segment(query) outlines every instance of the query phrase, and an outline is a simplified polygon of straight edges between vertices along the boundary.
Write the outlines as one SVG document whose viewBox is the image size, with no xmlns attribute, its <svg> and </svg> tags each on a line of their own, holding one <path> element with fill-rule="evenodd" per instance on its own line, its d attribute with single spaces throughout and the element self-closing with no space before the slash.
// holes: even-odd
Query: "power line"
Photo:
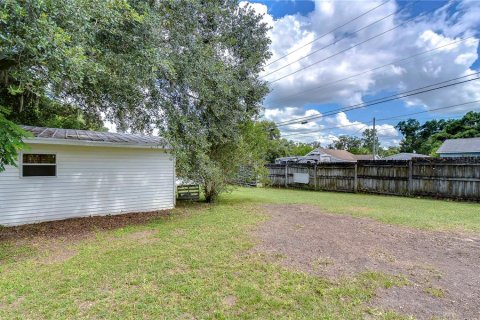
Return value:
<svg viewBox="0 0 480 320">
<path fill-rule="evenodd" d="M 333 112 L 331 112 L 325 115 L 321 115 L 314 118 L 318 118 L 329 116 L 343 112 L 347 112 L 353 110 L 371 106 L 387 102 L 392 101 L 411 96 L 419 94 L 433 91 L 460 84 L 466 83 L 472 81 L 480 79 L 480 77 L 476 78 L 462 81 L 451 84 L 445 85 L 440 87 L 428 89 L 418 92 L 407 94 L 405 94 L 401 96 L 380 101 L 363 105 L 358 106 L 343 110 L 339 109 Z"/>
<path fill-rule="evenodd" d="M 344 125 L 318 129 L 306 132 L 289 134 L 287 135 L 282 135 L 282 137 L 287 137 L 300 135 L 304 135 L 314 133 L 320 131 L 324 131 L 336 129 L 341 128 L 356 126 L 360 125 L 360 123 L 356 123 L 354 124 Z M 373 121 L 369 121 L 365 123 L 368 124 L 369 124 Z"/>
<path fill-rule="evenodd" d="M 476 75 L 478 75 L 480 72 L 476 72 L 467 75 L 455 78 L 440 82 L 430 85 L 418 88 L 403 92 L 389 96 L 383 98 L 375 99 L 365 103 L 361 103 L 342 108 L 340 108 L 328 111 L 328 114 L 301 117 L 294 119 L 276 123 L 278 127 L 282 126 L 295 124 L 303 121 L 307 121 L 323 117 L 330 115 L 337 114 L 341 112 L 349 111 L 382 103 L 391 101 L 396 100 L 407 97 L 440 89 L 464 83 L 476 80 L 480 78 L 475 78 L 457 82 L 430 89 L 425 89 L 427 88 L 434 87 L 446 83 Z"/>
<path fill-rule="evenodd" d="M 475 101 L 466 102 L 454 105 L 443 107 L 436 108 L 423 111 L 416 112 L 412 113 L 395 116 L 390 117 L 386 118 L 378 119 L 379 121 L 396 119 L 408 116 L 426 113 L 430 112 L 435 111 L 459 107 L 470 104 L 479 103 L 480 101 L 480 100 L 473 100 Z"/>
<path fill-rule="evenodd" d="M 376 99 L 370 101 L 352 105 L 347 107 L 334 109 L 326 112 L 329 114 L 338 111 L 348 111 L 381 103 L 396 100 L 405 97 L 426 92 L 439 89 L 453 85 L 464 83 L 464 82 L 453 83 L 453 84 L 447 86 L 443 86 L 424 91 L 413 93 L 413 92 L 436 86 L 475 75 L 479 74 L 480 72 L 476 72 L 465 76 L 455 78 L 440 82 L 430 85 L 406 91 L 400 93 L 385 97 Z M 313 115 L 311 116 L 307 116 L 301 117 L 294 119 L 276 123 L 277 126 L 289 125 L 322 117 L 324 115 Z M 479 78 L 475 78 L 470 80 L 475 80 Z"/>
<path fill-rule="evenodd" d="M 331 85 L 360 76 L 369 73 L 374 72 L 383 68 L 397 64 L 425 54 L 433 52 L 452 45 L 465 41 L 469 39 L 474 38 L 474 35 L 469 37 L 465 38 L 454 41 L 447 44 L 430 49 L 404 58 L 393 61 L 383 65 L 366 70 L 360 73 L 343 78 L 330 82 L 308 89 L 286 96 L 279 100 L 280 101 L 308 92 L 330 86 Z"/>
<path fill-rule="evenodd" d="M 314 42 L 315 42 L 321 39 L 327 35 L 334 32 L 343 27 L 355 21 L 376 9 L 390 2 L 390 0 L 388 0 L 378 5 L 371 9 L 352 19 L 341 25 L 336 27 L 328 32 L 323 34 L 302 46 L 288 53 L 265 65 L 266 66 L 272 65 L 273 64 L 292 54 Z"/>
<path fill-rule="evenodd" d="M 356 34 L 361 31 L 388 18 L 405 9 L 406 8 L 402 9 L 396 10 L 395 11 L 382 18 L 371 23 L 351 33 L 332 42 L 327 45 L 315 50 L 304 56 L 281 67 L 278 68 L 266 74 L 261 76 L 261 78 L 264 78 L 281 70 L 316 53 L 336 44 L 342 40 L 347 38 L 349 36 Z"/>
<path fill-rule="evenodd" d="M 302 71 L 327 60 L 334 57 L 361 45 L 367 42 L 377 38 L 402 26 L 409 22 L 414 20 L 417 17 L 413 17 L 399 24 L 394 27 L 384 31 L 374 36 L 360 42 L 347 48 L 340 51 L 321 60 L 315 62 L 300 69 L 283 76 L 274 80 L 269 81 L 269 83 L 274 83 L 285 78 Z"/>
<path fill-rule="evenodd" d="M 466 105 L 480 102 L 480 100 L 475 100 L 473 101 L 467 102 L 459 104 L 447 106 L 448 107 L 443 107 L 431 109 L 428 110 L 411 113 L 390 117 L 377 119 L 377 121 L 383 121 L 396 119 L 414 115 L 432 112 L 432 111 L 436 111 L 446 109 L 458 107 Z M 328 128 L 324 128 L 317 130 L 313 130 L 310 132 L 292 134 L 283 136 L 283 137 L 287 136 L 300 135 L 307 134 L 319 131 L 324 131 L 339 128 L 349 127 L 358 125 L 358 123 L 354 123 L 356 124 L 352 124 L 332 127 Z M 365 124 L 369 124 L 373 121 L 369 121 Z"/>
<path fill-rule="evenodd" d="M 396 119 L 410 116 L 415 115 L 441 110 L 447 109 L 454 108 L 470 104 L 479 103 L 480 100 L 475 100 L 473 101 L 467 102 L 459 104 L 442 107 L 411 113 L 404 114 L 385 118 L 376 119 L 376 121 L 384 121 Z M 297 133 L 286 135 L 282 135 L 282 137 L 286 137 L 311 134 L 322 131 L 326 131 L 341 128 L 357 126 L 360 124 L 358 123 L 352 123 L 352 124 L 318 129 L 307 132 Z M 373 122 L 368 120 L 363 127 Z"/>
<path fill-rule="evenodd" d="M 419 121 L 430 120 L 434 120 L 438 118 L 438 116 L 428 116 L 426 117 L 422 117 L 414 118 L 414 119 Z M 400 118 L 385 120 L 384 122 L 402 121 L 412 119 L 411 117 L 407 118 Z M 460 116 L 456 115 L 458 116 L 454 116 L 448 117 L 448 120 L 453 119 L 455 119 L 463 117 L 463 115 Z"/>
<path fill-rule="evenodd" d="M 352 134 L 353 135 L 354 135 L 360 131 L 364 129 L 367 129 L 368 127 L 368 125 L 364 125 L 364 126 Z M 384 132 L 388 129 L 384 128 L 380 128 L 382 129 L 376 129 L 377 134 L 378 133 Z M 313 140 L 315 141 L 306 142 L 305 144 L 311 144 L 317 142 L 317 140 Z M 373 122 L 372 120 L 371 122 Z"/>
<path fill-rule="evenodd" d="M 368 125 L 364 125 L 363 127 L 351 134 L 349 135 L 354 135 L 360 131 L 368 128 Z M 463 118 L 463 116 L 457 116 L 449 118 L 449 120 L 457 120 Z M 385 132 L 388 129 L 386 128 L 376 129 L 377 133 Z M 317 142 L 315 139 L 314 141 L 307 142 L 304 144 L 311 144 Z M 371 120 L 370 123 L 372 122 Z M 434 119 L 433 117 L 432 119 Z M 378 122 L 378 119 L 377 120 Z"/>
<path fill-rule="evenodd" d="M 360 131 L 368 128 L 368 124 L 372 123 L 372 121 L 369 121 L 359 129 L 348 135 L 353 136 L 354 136 Z M 386 128 L 376 129 L 377 133 L 381 133 L 386 131 L 388 129 Z M 460 119 L 464 116 L 457 116 L 453 117 L 450 117 L 449 120 L 455 120 Z M 306 142 L 306 144 L 311 144 L 317 142 L 317 140 L 312 141 Z M 425 118 L 425 120 L 431 119 L 435 119 L 437 117 L 428 117 L 430 118 Z M 407 120 L 406 118 L 405 120 Z M 378 122 L 378 119 L 377 120 Z"/>
</svg>

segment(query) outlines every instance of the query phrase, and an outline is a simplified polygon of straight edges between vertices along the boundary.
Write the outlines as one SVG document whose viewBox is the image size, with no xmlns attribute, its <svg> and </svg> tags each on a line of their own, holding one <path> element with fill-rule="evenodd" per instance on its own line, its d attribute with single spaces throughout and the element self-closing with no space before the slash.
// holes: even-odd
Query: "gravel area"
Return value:
<svg viewBox="0 0 480 320">
<path fill-rule="evenodd" d="M 371 302 L 373 306 L 394 310 L 402 314 L 411 315 L 419 319 L 430 319 L 437 317 L 444 319 L 480 319 L 480 235 L 428 231 L 399 226 L 383 224 L 372 219 L 325 213 L 316 207 L 300 205 L 268 205 L 263 208 L 271 217 L 254 232 L 259 241 L 257 249 L 280 258 L 280 262 L 288 267 L 333 279 L 351 275 L 368 270 L 405 275 L 411 283 L 407 286 L 378 291 L 375 299 Z"/>
</svg>

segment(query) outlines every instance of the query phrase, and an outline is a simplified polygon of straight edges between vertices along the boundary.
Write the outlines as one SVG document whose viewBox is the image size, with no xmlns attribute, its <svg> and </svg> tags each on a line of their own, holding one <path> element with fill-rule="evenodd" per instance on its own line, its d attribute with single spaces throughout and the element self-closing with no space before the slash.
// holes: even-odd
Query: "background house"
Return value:
<svg viewBox="0 0 480 320">
<path fill-rule="evenodd" d="M 413 153 L 399 153 L 397 154 L 385 157 L 384 160 L 410 160 L 413 158 L 427 158 L 430 156 L 421 154 Z"/>
<path fill-rule="evenodd" d="M 284 157 L 276 158 L 275 160 L 275 164 L 284 164 L 282 165 L 293 163 L 297 163 L 298 159 L 303 157 L 299 156 L 291 156 L 289 157 Z"/>
<path fill-rule="evenodd" d="M 357 160 L 354 155 L 347 151 L 343 150 L 328 149 L 320 148 L 316 148 L 303 157 L 299 157 L 298 163 L 307 163 L 330 162 L 356 162 Z"/>
<path fill-rule="evenodd" d="M 351 153 L 345 150 L 326 149 L 322 148 L 316 148 L 308 153 L 302 158 L 298 160 L 298 163 L 308 163 L 329 162 L 356 162 L 357 160 Z"/>
<path fill-rule="evenodd" d="M 480 157 L 480 137 L 475 138 L 450 139 L 448 139 L 445 141 L 437 151 L 437 152 L 442 158 L 449 157 Z"/>
<path fill-rule="evenodd" d="M 321 162 L 355 162 L 359 160 L 372 160 L 373 155 L 355 155 L 345 150 L 341 150 L 321 148 L 316 148 L 304 156 L 294 156 L 277 158 L 275 161 L 276 164 L 288 164 L 292 163 L 307 164 L 313 164 Z M 379 159 L 378 155 L 376 159 Z"/>
<path fill-rule="evenodd" d="M 359 155 L 353 154 L 353 156 L 357 161 L 360 160 L 373 160 L 373 154 L 365 154 Z M 375 160 L 380 160 L 381 158 L 377 155 L 375 158 Z"/>
<path fill-rule="evenodd" d="M 168 147 L 164 140 L 158 137 L 113 133 L 32 127 L 22 127 L 33 134 L 34 138 L 25 140 L 29 148 L 19 155 L 18 167 L 8 166 L 5 171 L 0 173 L 0 225 L 13 225 L 86 216 L 117 214 L 131 212 L 141 212 L 173 208 L 175 204 L 175 162 L 173 156 L 168 153 Z"/>
</svg>

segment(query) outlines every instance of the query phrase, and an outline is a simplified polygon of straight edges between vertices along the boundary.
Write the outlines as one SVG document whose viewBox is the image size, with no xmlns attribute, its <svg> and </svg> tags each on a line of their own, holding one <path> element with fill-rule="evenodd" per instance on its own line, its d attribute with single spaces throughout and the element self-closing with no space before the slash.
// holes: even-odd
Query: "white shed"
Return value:
<svg viewBox="0 0 480 320">
<path fill-rule="evenodd" d="M 25 140 L 29 148 L 20 153 L 18 167 L 8 166 L 5 171 L 0 173 L 0 225 L 16 225 L 77 217 L 153 211 L 173 208 L 175 204 L 175 159 L 169 152 L 169 148 L 163 138 L 128 134 L 34 127 L 24 126 L 24 129 L 32 133 L 34 137 Z"/>
</svg>

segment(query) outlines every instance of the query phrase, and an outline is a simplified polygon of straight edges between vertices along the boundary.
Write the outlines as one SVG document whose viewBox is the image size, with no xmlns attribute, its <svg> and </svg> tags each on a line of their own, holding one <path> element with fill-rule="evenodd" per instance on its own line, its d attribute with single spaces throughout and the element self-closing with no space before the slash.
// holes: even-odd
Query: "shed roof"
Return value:
<svg viewBox="0 0 480 320">
<path fill-rule="evenodd" d="M 353 154 L 353 157 L 357 160 L 373 160 L 373 154 Z M 377 157 L 378 159 L 378 156 Z"/>
<path fill-rule="evenodd" d="M 309 153 L 307 156 L 315 154 L 315 152 L 319 152 L 325 154 L 327 154 L 337 159 L 346 161 L 350 161 L 355 162 L 356 160 L 353 155 L 349 152 L 345 150 L 329 149 L 321 148 L 317 148 Z"/>
<path fill-rule="evenodd" d="M 292 160 L 296 160 L 302 157 L 300 156 L 288 156 L 284 157 L 280 157 L 275 159 L 277 161 L 283 161 Z"/>
<path fill-rule="evenodd" d="M 475 153 L 480 152 L 480 137 L 475 138 L 470 138 L 452 139 L 448 139 L 444 141 L 444 142 L 438 150 L 437 153 L 441 154 L 442 153 Z"/>
<path fill-rule="evenodd" d="M 413 153 L 401 153 L 397 154 L 385 157 L 385 160 L 410 160 L 413 158 L 425 158 L 429 157 L 428 155 Z"/>
<path fill-rule="evenodd" d="M 51 128 L 30 126 L 22 126 L 23 129 L 33 134 L 34 139 L 26 139 L 26 142 L 33 143 L 46 143 L 63 144 L 98 145 L 124 146 L 141 147 L 143 146 L 169 148 L 166 140 L 161 137 L 134 134 L 120 133 L 104 132 L 70 129 Z"/>
<path fill-rule="evenodd" d="M 338 159 L 348 161 L 356 161 L 355 157 L 349 152 L 345 150 L 327 149 L 322 149 L 322 151 Z"/>
</svg>

